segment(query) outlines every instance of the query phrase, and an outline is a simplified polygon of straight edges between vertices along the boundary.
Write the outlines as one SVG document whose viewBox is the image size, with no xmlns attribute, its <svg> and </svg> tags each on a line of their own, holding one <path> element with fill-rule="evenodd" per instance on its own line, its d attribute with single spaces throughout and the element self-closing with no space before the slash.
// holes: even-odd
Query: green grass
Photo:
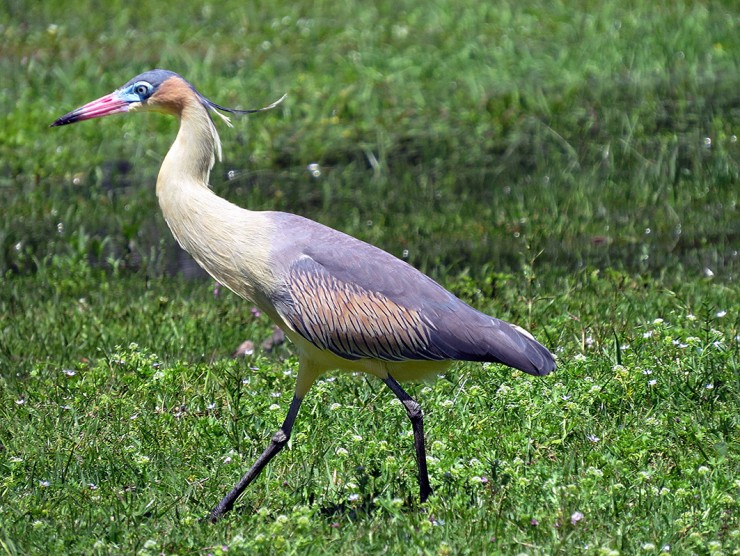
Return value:
<svg viewBox="0 0 740 556">
<path fill-rule="evenodd" d="M 223 545 L 261 551 L 366 553 L 388 548 L 395 551 L 450 552 L 598 553 L 602 548 L 632 554 L 647 544 L 672 547 L 673 553 L 710 553 L 715 542 L 726 551 L 738 546 L 737 501 L 737 348 L 738 322 L 736 309 L 720 317 L 736 294 L 730 287 L 690 284 L 671 291 L 656 283 L 617 273 L 582 272 L 567 280 L 544 280 L 539 288 L 549 299 L 527 299 L 512 281 L 500 284 L 507 294 L 482 308 L 529 325 L 557 350 L 562 370 L 537 381 L 497 366 L 461 365 L 433 384 L 410 387 L 425 409 L 431 473 L 435 493 L 422 512 L 414 501 L 417 493 L 410 427 L 404 412 L 379 381 L 348 375 L 330 375 L 311 391 L 299 417 L 290 449 L 280 455 L 246 494 L 237 511 L 216 526 L 198 522 L 262 450 L 288 410 L 297 363 L 288 346 L 244 360 L 230 360 L 227 353 L 246 337 L 259 343 L 270 334 L 269 322 L 255 317 L 229 293 L 214 298 L 210 287 L 168 279 L 151 282 L 127 278 L 91 290 L 40 288 L 31 301 L 26 288 L 37 285 L 36 279 L 16 280 L 3 299 L 12 308 L 14 328 L 4 330 L 4 346 L 26 345 L 28 353 L 4 354 L 14 372 L 3 377 L 3 532 L 7 552 L 134 552 L 153 539 L 152 553 L 209 552 Z M 465 281 L 451 284 L 463 295 L 468 291 Z M 532 312 L 513 314 L 506 307 L 526 308 Z"/>
<path fill-rule="evenodd" d="M 738 11 L 732 3 L 452 2 L 183 2 L 178 9 L 116 0 L 100 5 L 6 1 L 0 9 L 0 204 L 0 316 L 0 553 L 171 554 L 267 553 L 590 554 L 731 554 L 740 552 L 740 499 L 738 216 Z M 211 177 L 215 191 L 241 205 L 301 213 L 405 256 L 478 308 L 526 327 L 558 354 L 559 371 L 539 380 L 496 366 L 460 364 L 435 383 L 407 386 L 424 408 L 433 498 L 419 508 L 410 424 L 381 382 L 360 376 L 330 373 L 311 390 L 302 408 L 290 444 L 247 491 L 234 512 L 215 526 L 200 521 L 266 446 L 290 404 L 297 363 L 290 344 L 234 361 L 229 355 L 246 338 L 258 345 L 272 334 L 270 322 L 227 291 L 215 295 L 211 281 L 183 277 L 190 272 L 159 215 L 153 188 L 159 164 L 175 134 L 176 122 L 157 115 L 112 118 L 49 130 L 50 121 L 155 66 L 179 71 L 215 102 L 245 108 L 262 106 L 288 91 L 281 108 L 221 128 L 225 159 Z M 319 163 L 319 178 L 306 168 Z"/>
<path fill-rule="evenodd" d="M 70 239 L 56 232 L 61 221 L 67 234 L 84 228 L 105 254 L 129 266 L 175 267 L 173 242 L 157 212 L 151 191 L 159 164 L 174 135 L 176 121 L 156 115 L 121 117 L 54 130 L 45 129 L 57 116 L 116 87 L 141 71 L 157 66 L 178 70 L 219 104 L 259 107 L 286 92 L 290 95 L 279 111 L 237 121 L 235 130 L 222 129 L 226 162 L 216 168 L 212 181 L 216 191 L 245 206 L 300 212 L 399 254 L 408 249 L 410 262 L 426 270 L 479 268 L 494 260 L 498 270 L 515 269 L 539 252 L 543 263 L 559 267 L 619 265 L 638 272 L 686 269 L 695 277 L 708 267 L 719 277 L 736 275 L 738 150 L 737 135 L 738 108 L 737 11 L 718 3 L 623 7 L 622 3 L 551 6 L 550 2 L 499 3 L 443 2 L 433 5 L 394 1 L 364 7 L 300 2 L 260 9 L 236 3 L 165 11 L 149 3 L 109 3 L 106 10 L 87 10 L 81 29 L 65 3 L 9 6 L 0 66 L 5 85 L 0 94 L 0 198 L 9 216 L 0 227 L 3 246 L 0 270 L 36 268 L 32 259 L 66 251 Z M 322 177 L 314 180 L 306 168 L 310 162 L 322 165 Z"/>
</svg>

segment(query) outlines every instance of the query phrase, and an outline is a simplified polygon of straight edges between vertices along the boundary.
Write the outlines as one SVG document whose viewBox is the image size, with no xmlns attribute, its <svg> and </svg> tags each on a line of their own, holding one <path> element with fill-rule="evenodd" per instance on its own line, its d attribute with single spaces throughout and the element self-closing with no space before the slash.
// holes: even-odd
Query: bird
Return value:
<svg viewBox="0 0 740 556">
<path fill-rule="evenodd" d="M 228 114 L 249 114 L 275 108 L 286 96 L 261 109 L 239 110 L 214 104 L 178 73 L 158 68 L 139 74 L 121 87 L 56 119 L 50 128 L 114 114 L 153 111 L 177 117 L 180 129 L 161 166 L 156 183 L 156 194 L 162 214 L 175 239 L 213 279 L 254 304 L 286 333 L 295 346 L 299 365 L 293 397 L 283 423 L 254 464 L 208 515 L 214 523 L 232 509 L 240 496 L 288 441 L 304 397 L 318 377 L 330 370 L 361 372 L 381 379 L 402 404 L 411 423 L 418 475 L 419 498 L 422 505 L 432 492 L 428 476 L 422 406 L 406 392 L 399 382 L 430 380 L 447 370 L 455 361 L 496 362 L 536 376 L 544 376 L 556 369 L 555 356 L 526 330 L 476 310 L 419 270 L 381 249 L 302 216 L 285 212 L 248 210 L 219 197 L 209 187 L 209 175 L 222 150 L 213 115 L 220 117 L 231 127 Z"/>
</svg>

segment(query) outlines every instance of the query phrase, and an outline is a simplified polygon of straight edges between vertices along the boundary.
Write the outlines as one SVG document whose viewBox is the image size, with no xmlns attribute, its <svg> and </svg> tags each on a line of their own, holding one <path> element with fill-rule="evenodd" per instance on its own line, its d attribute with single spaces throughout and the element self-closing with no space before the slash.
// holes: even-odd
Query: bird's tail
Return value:
<svg viewBox="0 0 740 556">
<path fill-rule="evenodd" d="M 556 366 L 554 357 L 550 351 L 536 340 L 528 331 L 520 327 L 490 316 L 469 307 L 463 314 L 453 313 L 454 317 L 443 320 L 444 325 L 435 329 L 433 344 L 437 352 L 444 358 L 473 361 L 500 363 L 523 371 L 529 374 L 540 376 L 546 375 L 555 370 Z"/>
<path fill-rule="evenodd" d="M 553 354 L 533 337 L 531 333 L 525 329 L 516 325 L 508 323 L 504 321 L 498 321 L 504 325 L 502 328 L 509 327 L 523 339 L 522 349 L 516 358 L 516 363 L 501 361 L 505 364 L 512 366 L 530 374 L 538 376 L 547 375 L 556 369 L 556 363 Z"/>
</svg>

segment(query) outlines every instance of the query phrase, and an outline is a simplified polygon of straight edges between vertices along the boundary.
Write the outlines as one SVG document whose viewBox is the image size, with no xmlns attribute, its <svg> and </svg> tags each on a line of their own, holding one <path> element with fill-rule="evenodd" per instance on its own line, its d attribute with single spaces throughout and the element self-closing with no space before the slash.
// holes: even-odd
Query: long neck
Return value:
<svg viewBox="0 0 740 556">
<path fill-rule="evenodd" d="M 160 188 L 166 187 L 168 183 L 184 178 L 207 188 L 210 171 L 213 167 L 216 157 L 221 158 L 221 146 L 219 137 L 214 124 L 204 105 L 196 99 L 191 99 L 185 105 L 179 115 L 180 125 L 179 131 L 175 141 L 165 158 L 161 168 L 157 186 L 157 194 L 160 195 Z"/>
<path fill-rule="evenodd" d="M 222 205 L 227 202 L 210 191 L 208 182 L 210 171 L 214 164 L 216 152 L 220 152 L 220 143 L 216 129 L 204 106 L 196 98 L 187 99 L 179 115 L 180 126 L 176 139 L 164 159 L 157 180 L 156 192 L 163 215 L 173 234 L 182 247 L 198 260 L 204 258 L 209 248 L 205 242 L 209 234 L 207 223 L 217 216 Z"/>
<path fill-rule="evenodd" d="M 258 302 L 262 290 L 273 281 L 268 265 L 270 238 L 272 226 L 264 214 L 243 209 L 218 196 L 209 189 L 208 180 L 216 155 L 220 155 L 220 139 L 205 106 L 200 101 L 194 99 L 185 104 L 179 117 L 180 126 L 176 139 L 162 163 L 157 182 L 157 195 L 163 215 L 177 241 L 211 276 L 237 293 Z"/>
</svg>

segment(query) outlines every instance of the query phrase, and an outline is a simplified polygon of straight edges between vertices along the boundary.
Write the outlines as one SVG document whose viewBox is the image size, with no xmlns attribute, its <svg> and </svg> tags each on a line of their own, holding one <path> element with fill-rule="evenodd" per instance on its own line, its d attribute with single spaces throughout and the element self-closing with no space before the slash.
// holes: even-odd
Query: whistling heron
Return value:
<svg viewBox="0 0 740 556">
<path fill-rule="evenodd" d="M 284 330 L 297 347 L 299 366 L 296 387 L 285 421 L 252 467 L 210 514 L 214 521 L 232 508 L 237 498 L 287 442 L 302 401 L 314 381 L 327 370 L 336 369 L 364 372 L 382 379 L 402 403 L 412 423 L 421 501 L 425 501 L 431 492 L 426 465 L 422 410 L 397 381 L 428 379 L 448 368 L 454 360 L 502 363 L 533 375 L 546 375 L 555 369 L 554 356 L 525 330 L 475 310 L 413 267 L 384 251 L 338 231 L 291 213 L 245 210 L 215 195 L 207 184 L 216 156 L 221 157 L 221 143 L 211 115 L 215 114 L 230 122 L 221 112 L 246 113 L 270 109 L 282 100 L 262 109 L 243 111 L 222 107 L 208 100 L 180 75 L 157 68 L 137 76 L 116 91 L 64 115 L 50 125 L 59 126 L 122 112 L 155 111 L 176 116 L 180 122 L 179 132 L 161 167 L 155 189 L 164 218 L 177 241 L 214 279 L 255 304 Z"/>
</svg>

